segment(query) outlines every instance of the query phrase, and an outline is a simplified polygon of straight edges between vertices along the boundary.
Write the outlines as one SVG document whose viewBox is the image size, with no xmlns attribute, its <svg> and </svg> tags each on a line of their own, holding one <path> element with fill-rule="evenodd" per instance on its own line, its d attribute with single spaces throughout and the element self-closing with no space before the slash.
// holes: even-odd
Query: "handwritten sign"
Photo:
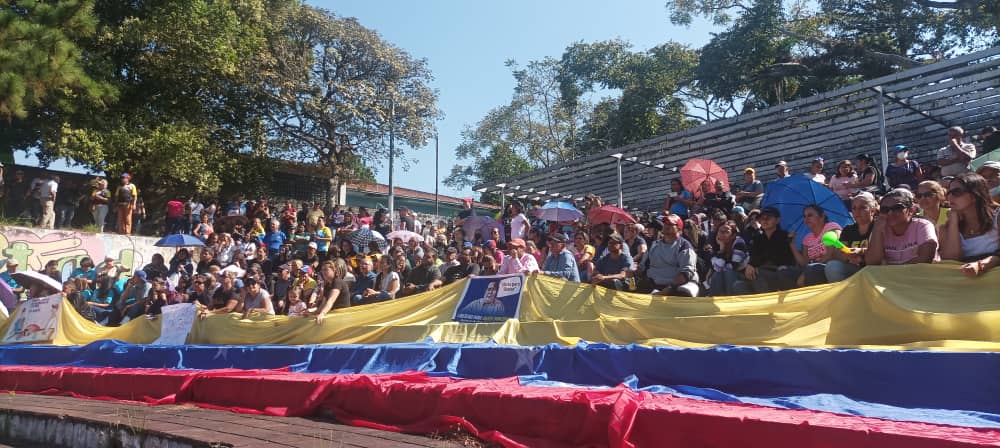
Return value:
<svg viewBox="0 0 1000 448">
<path fill-rule="evenodd" d="M 499 276 L 486 276 L 470 278 L 453 315 L 453 320 L 460 322 L 474 323 L 493 322 L 502 322 L 506 320 L 518 318 L 525 279 L 524 274 L 514 274 Z"/>
<path fill-rule="evenodd" d="M 194 322 L 196 314 L 196 306 L 192 303 L 183 303 L 179 304 L 169 305 L 162 308 L 160 337 L 152 343 L 155 345 L 182 345 L 186 343 L 186 340 Z"/>
<path fill-rule="evenodd" d="M 2 343 L 27 343 L 48 342 L 52 341 L 57 329 L 63 298 L 61 292 L 46 297 L 33 299 L 19 303 L 12 317 L 13 321 L 4 335 Z"/>
</svg>

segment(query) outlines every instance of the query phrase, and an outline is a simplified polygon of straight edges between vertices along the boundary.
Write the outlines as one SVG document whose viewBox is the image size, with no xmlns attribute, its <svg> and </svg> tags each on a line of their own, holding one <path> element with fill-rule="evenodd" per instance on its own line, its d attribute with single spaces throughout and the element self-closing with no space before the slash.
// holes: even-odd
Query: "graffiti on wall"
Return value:
<svg viewBox="0 0 1000 448">
<path fill-rule="evenodd" d="M 112 257 L 119 263 L 134 270 L 140 269 L 147 264 L 154 253 L 161 253 L 168 261 L 173 255 L 176 249 L 155 247 L 155 238 L 81 232 L 77 231 L 33 229 L 18 227 L 1 227 L 0 232 L 0 253 L 4 259 L 15 259 L 19 264 L 19 270 L 41 270 L 51 260 L 56 260 L 60 271 L 66 280 L 84 257 L 89 257 L 98 265 L 107 257 Z"/>
</svg>

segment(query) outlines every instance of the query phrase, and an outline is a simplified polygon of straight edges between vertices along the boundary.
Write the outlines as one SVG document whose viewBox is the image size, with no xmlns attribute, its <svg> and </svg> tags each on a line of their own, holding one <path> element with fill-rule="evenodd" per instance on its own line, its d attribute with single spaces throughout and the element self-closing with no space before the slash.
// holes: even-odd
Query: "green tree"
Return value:
<svg viewBox="0 0 1000 448">
<path fill-rule="evenodd" d="M 354 156 L 370 169 L 389 156 L 388 139 L 391 133 L 397 140 L 397 152 L 402 144 L 414 148 L 422 147 L 434 131 L 434 122 L 440 114 L 435 105 L 438 94 L 427 85 L 432 78 L 424 60 L 416 59 L 351 18 L 342 18 L 323 10 L 305 6 L 291 11 L 283 18 L 281 32 L 272 36 L 270 47 L 275 59 L 272 70 L 265 75 L 263 92 L 273 106 L 265 110 L 267 132 L 272 138 L 269 153 L 278 157 L 323 165 L 330 172 L 330 199 L 335 200 L 338 186 L 354 176 L 349 164 Z"/>
<path fill-rule="evenodd" d="M 114 88 L 93 78 L 86 72 L 83 59 L 84 53 L 77 43 L 82 39 L 91 38 L 96 33 L 97 20 L 93 12 L 93 1 L 68 0 L 56 1 L 11 1 L 0 2 L 0 104 L 0 117 L 10 125 L 13 119 L 24 119 L 40 109 L 66 107 L 66 102 L 76 98 L 95 107 L 114 96 Z"/>
<path fill-rule="evenodd" d="M 510 147 L 502 144 L 498 144 L 488 149 L 488 152 L 476 151 L 467 151 L 466 154 L 475 154 L 464 158 L 471 162 L 466 165 L 457 165 L 453 167 L 449 176 L 444 180 L 445 184 L 454 188 L 464 188 L 469 186 L 497 181 L 528 172 L 534 169 L 531 163 Z M 497 204 L 501 202 L 499 195 L 495 194 L 485 194 L 479 199 L 483 202 Z M 466 134 L 474 131 L 468 128 L 463 134 L 465 141 L 464 145 L 472 144 Z M 463 149 L 460 145 L 459 152 Z"/>
</svg>

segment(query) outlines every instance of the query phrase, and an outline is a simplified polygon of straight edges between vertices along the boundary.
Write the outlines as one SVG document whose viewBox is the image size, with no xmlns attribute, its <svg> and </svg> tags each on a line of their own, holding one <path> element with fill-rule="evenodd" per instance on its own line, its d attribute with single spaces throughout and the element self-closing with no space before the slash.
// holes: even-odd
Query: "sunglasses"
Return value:
<svg viewBox="0 0 1000 448">
<path fill-rule="evenodd" d="M 947 191 L 947 195 L 955 197 L 959 197 L 969 192 L 966 189 L 956 188 L 955 189 L 951 189 Z"/>
<path fill-rule="evenodd" d="M 908 207 L 902 204 L 897 204 L 892 206 L 884 206 L 880 207 L 880 213 L 884 214 L 888 214 L 892 212 L 903 212 Z"/>
<path fill-rule="evenodd" d="M 936 193 L 931 191 L 932 192 L 918 193 L 915 194 L 916 198 L 921 199 L 930 198 L 936 196 Z"/>
</svg>

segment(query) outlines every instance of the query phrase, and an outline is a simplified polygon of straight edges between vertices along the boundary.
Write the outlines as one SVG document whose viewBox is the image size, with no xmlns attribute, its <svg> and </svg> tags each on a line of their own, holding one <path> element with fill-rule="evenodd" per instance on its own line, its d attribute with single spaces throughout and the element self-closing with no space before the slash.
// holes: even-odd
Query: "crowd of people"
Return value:
<svg viewBox="0 0 1000 448">
<path fill-rule="evenodd" d="M 891 167 L 884 175 L 868 154 L 839 162 L 828 177 L 824 159 L 817 157 L 803 175 L 830 188 L 845 203 L 855 223 L 842 227 L 827 218 L 828 211 L 816 204 L 804 206 L 801 217 L 809 233 L 799 238 L 785 230 L 780 209 L 760 206 L 767 187 L 756 178 L 757 168 L 746 167 L 742 187 L 727 191 L 724 182 L 704 182 L 699 193 L 689 191 L 675 178 L 661 211 L 641 215 L 627 223 L 590 222 L 585 218 L 569 222 L 547 222 L 519 202 L 509 203 L 496 225 L 469 230 L 475 213 L 471 198 L 464 199 L 464 210 L 451 220 L 421 221 L 404 206 L 395 217 L 387 210 L 335 206 L 327 211 L 318 203 L 296 207 L 290 201 L 273 209 L 266 200 L 246 201 L 236 198 L 219 208 L 190 206 L 182 197 L 167 203 L 167 224 L 169 233 L 189 233 L 204 241 L 204 247 L 179 249 L 169 260 L 155 253 L 149 264 L 133 273 L 110 257 L 98 266 L 88 258 L 65 280 L 54 265 L 42 271 L 59 282 L 82 315 L 111 327 L 143 315 L 154 316 L 168 303 L 197 303 L 200 316 L 229 313 L 306 316 L 320 323 L 332 309 L 399 299 L 448 285 L 470 276 L 520 273 L 542 275 L 626 291 L 690 297 L 763 293 L 843 280 L 868 265 L 895 265 L 957 260 L 964 275 L 976 277 L 1000 264 L 1000 162 L 987 162 L 973 173 L 968 165 L 976 148 L 963 141 L 961 128 L 952 128 L 941 154 L 942 170 L 924 170 L 909 162 L 906 148 L 896 147 L 897 169 L 915 168 L 902 175 Z M 17 270 L 17 262 L 9 258 L 0 278 L 18 292 L 24 291 L 9 275 Z M 588 194 L 582 207 L 584 213 L 602 206 L 601 198 Z M 774 166 L 778 179 L 794 175 L 784 161 Z M 840 244 L 833 244 L 824 237 L 832 232 Z"/>
</svg>

